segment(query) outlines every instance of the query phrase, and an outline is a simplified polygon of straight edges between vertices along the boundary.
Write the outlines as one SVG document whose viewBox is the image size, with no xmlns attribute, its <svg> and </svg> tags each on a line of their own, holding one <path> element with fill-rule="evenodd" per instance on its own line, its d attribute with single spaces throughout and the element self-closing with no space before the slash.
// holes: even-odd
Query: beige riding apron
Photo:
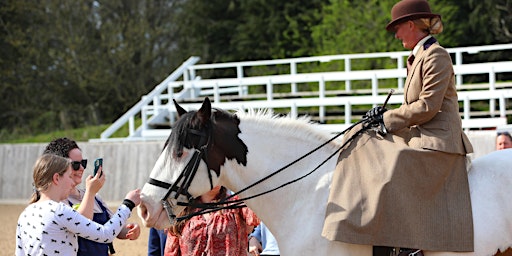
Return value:
<svg viewBox="0 0 512 256">
<path fill-rule="evenodd" d="M 409 147 L 401 136 L 390 134 L 383 137 L 370 130 L 358 136 L 344 148 L 339 157 L 332 183 L 322 235 L 327 239 L 349 243 L 412 248 L 437 251 L 473 251 L 473 237 L 472 216 L 466 168 L 466 159 L 464 155 L 414 148 Z M 351 132 L 359 130 L 361 126 L 357 126 Z M 352 134 L 347 134 L 344 138 L 349 138 Z"/>
</svg>

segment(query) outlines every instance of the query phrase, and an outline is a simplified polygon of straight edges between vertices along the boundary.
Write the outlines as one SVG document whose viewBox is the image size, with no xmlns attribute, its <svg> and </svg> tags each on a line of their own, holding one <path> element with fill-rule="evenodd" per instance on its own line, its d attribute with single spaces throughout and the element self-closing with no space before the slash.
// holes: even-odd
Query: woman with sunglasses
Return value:
<svg viewBox="0 0 512 256">
<path fill-rule="evenodd" d="M 123 225 L 130 216 L 132 209 L 140 203 L 140 190 L 136 189 L 128 192 L 123 202 L 111 219 L 103 225 L 94 222 L 71 208 L 65 201 L 76 185 L 73 176 L 74 171 L 69 159 L 52 154 L 44 154 L 36 160 L 33 170 L 33 181 L 34 191 L 30 203 L 20 215 L 17 225 L 15 255 L 77 255 L 78 247 L 77 236 L 105 243 L 113 240 L 121 231 Z"/>
<path fill-rule="evenodd" d="M 96 194 L 103 185 L 105 181 L 105 176 L 101 166 L 96 176 L 88 175 L 86 178 L 86 189 L 81 188 L 77 185 L 82 182 L 82 178 L 87 164 L 87 159 L 83 159 L 82 152 L 75 141 L 67 138 L 59 138 L 50 142 L 46 147 L 44 151 L 45 154 L 53 154 L 71 159 L 71 164 L 73 171 L 72 177 L 76 185 L 67 199 L 67 203 L 74 208 L 80 213 L 86 217 L 100 224 L 104 224 L 110 219 L 113 214 L 98 194 Z M 79 245 L 78 256 L 83 255 L 89 255 L 108 256 L 110 251 L 112 255 L 115 251 L 112 243 L 107 244 L 99 243 L 79 237 L 78 241 Z M 117 238 L 134 240 L 139 238 L 140 233 L 140 226 L 135 223 L 126 223 Z"/>
</svg>

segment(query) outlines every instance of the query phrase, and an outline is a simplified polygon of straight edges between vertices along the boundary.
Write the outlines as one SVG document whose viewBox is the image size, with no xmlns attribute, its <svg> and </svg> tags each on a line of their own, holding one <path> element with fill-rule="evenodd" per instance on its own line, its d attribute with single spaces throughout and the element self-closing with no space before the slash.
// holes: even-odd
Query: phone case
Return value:
<svg viewBox="0 0 512 256">
<path fill-rule="evenodd" d="M 94 169 L 93 176 L 95 176 L 97 172 L 98 171 L 100 166 L 102 166 L 103 162 L 103 159 L 101 158 L 97 158 L 94 162 Z M 100 174 L 100 178 L 101 176 L 103 174 Z"/>
</svg>

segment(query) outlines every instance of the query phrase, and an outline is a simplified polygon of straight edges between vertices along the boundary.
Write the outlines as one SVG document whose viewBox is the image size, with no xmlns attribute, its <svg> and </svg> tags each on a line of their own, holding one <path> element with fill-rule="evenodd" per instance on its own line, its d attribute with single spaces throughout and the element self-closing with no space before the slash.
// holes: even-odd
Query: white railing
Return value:
<svg viewBox="0 0 512 256">
<path fill-rule="evenodd" d="M 101 134 L 101 140 L 106 140 L 111 137 L 113 133 L 114 133 L 128 122 L 129 128 L 129 136 L 135 136 L 135 119 L 141 112 L 144 106 L 152 104 L 158 109 L 158 105 L 162 103 L 160 96 L 163 92 L 167 90 L 168 94 L 173 92 L 174 89 L 173 86 L 169 86 L 170 83 L 179 79 L 182 75 L 185 82 L 188 78 L 186 72 L 186 68 L 198 62 L 200 58 L 196 57 L 191 57 L 186 61 L 163 81 L 158 85 L 148 94 L 142 97 L 141 101 L 140 101 L 133 107 L 117 120 L 108 128 Z M 143 118 L 142 129 L 147 129 L 147 120 L 143 120 L 147 117 L 147 112 L 142 115 Z M 153 112 L 153 114 L 158 114 L 157 112 Z"/>
<path fill-rule="evenodd" d="M 384 103 L 386 95 L 373 96 L 369 95 L 367 96 L 347 96 L 339 97 L 282 99 L 272 100 L 273 101 L 261 100 L 238 102 L 221 102 L 212 104 L 213 107 L 229 110 L 241 110 L 265 108 L 268 109 L 279 109 L 282 111 L 288 112 L 290 116 L 295 118 L 299 116 L 299 112 L 300 108 L 339 106 L 344 106 L 344 116 L 342 124 L 330 125 L 321 125 L 325 129 L 332 132 L 338 132 L 352 124 L 354 119 L 360 119 L 362 116 L 354 116 L 351 111 L 354 106 L 366 106 L 378 103 Z M 464 91 L 458 93 L 459 99 L 463 107 L 462 122 L 463 128 L 467 130 L 475 128 L 495 128 L 499 126 L 507 124 L 506 117 L 506 107 L 505 100 L 512 98 L 512 89 L 499 89 L 494 91 L 486 90 Z M 480 100 L 497 100 L 499 103 L 499 109 L 494 113 L 492 118 L 479 118 L 471 117 L 470 111 L 471 101 L 477 101 Z M 142 133 L 148 137 L 161 137 L 165 138 L 170 134 L 170 129 L 161 129 L 157 130 L 147 130 Z M 403 101 L 403 94 L 395 94 L 389 99 L 388 104 L 401 104 Z M 196 110 L 200 108 L 201 103 L 191 103 L 187 104 L 180 104 L 187 110 Z M 174 106 L 159 106 L 168 111 L 175 111 Z"/>
<path fill-rule="evenodd" d="M 356 105 L 375 105 L 383 102 L 383 96 L 389 89 L 379 85 L 379 81 L 392 79 L 396 85 L 395 89 L 399 95 L 402 91 L 405 77 L 404 60 L 410 52 L 403 52 L 333 55 L 301 58 L 209 64 L 182 65 L 183 82 L 175 78 L 166 80 L 156 87 L 165 87 L 145 96 L 133 111 L 126 113 L 123 117 L 130 120 L 140 111 L 142 124 L 135 134 L 130 128 L 130 138 L 122 139 L 143 139 L 160 138 L 161 134 L 170 134 L 168 129 L 156 130 L 150 128 L 149 123 L 156 120 L 164 120 L 169 126 L 175 120 L 172 99 L 190 99 L 181 105 L 189 109 L 195 109 L 199 107 L 197 102 L 206 96 L 212 97 L 214 107 L 229 109 L 250 108 L 264 108 L 289 109 L 291 115 L 296 116 L 300 108 L 311 107 L 319 107 L 319 122 L 325 122 L 326 106 L 345 106 L 344 124 L 349 124 L 352 119 L 352 107 Z M 480 52 L 512 49 L 512 44 L 451 48 L 447 50 L 456 57 L 454 67 L 459 97 L 463 105 L 463 125 L 466 129 L 484 127 L 489 124 L 502 124 L 506 114 L 506 100 L 512 95 L 507 88 L 512 87 L 512 82 L 496 80 L 496 74 L 512 72 L 512 61 L 464 64 L 462 58 L 463 54 L 474 54 Z M 396 60 L 396 68 L 390 69 L 362 70 L 351 70 L 351 61 L 357 59 L 372 59 L 374 58 L 390 58 Z M 301 73 L 297 71 L 297 64 L 335 61 L 343 59 L 345 70 L 333 72 L 321 72 Z M 286 74 L 244 77 L 244 70 L 253 66 L 289 65 L 290 72 Z M 489 112 L 491 116 L 499 115 L 494 121 L 480 122 L 470 114 L 471 100 L 490 100 Z M 195 74 L 201 71 L 217 69 L 236 69 L 236 77 L 217 79 L 203 79 Z M 488 75 L 488 83 L 475 85 L 463 84 L 463 76 L 476 74 Z M 368 81 L 371 89 L 353 90 L 352 81 Z M 315 84 L 318 90 L 298 92 L 298 85 L 304 83 Z M 327 90 L 327 84 L 332 82 L 343 82 L 344 90 Z M 248 93 L 251 86 L 265 87 L 264 94 L 256 95 Z M 111 135 L 115 127 L 111 127 L 102 134 L 101 140 L 107 140 Z M 395 95 L 390 103 L 400 104 L 403 97 Z M 284 86 L 289 93 L 275 93 L 275 88 Z M 335 95 L 349 95 L 355 92 L 364 96 L 346 96 L 340 97 Z M 243 101 L 230 101 L 233 97 Z M 118 120 L 115 124 L 119 127 L 122 121 Z M 266 100 L 254 100 L 257 98 Z M 192 101 L 197 103 L 185 103 Z"/>
</svg>

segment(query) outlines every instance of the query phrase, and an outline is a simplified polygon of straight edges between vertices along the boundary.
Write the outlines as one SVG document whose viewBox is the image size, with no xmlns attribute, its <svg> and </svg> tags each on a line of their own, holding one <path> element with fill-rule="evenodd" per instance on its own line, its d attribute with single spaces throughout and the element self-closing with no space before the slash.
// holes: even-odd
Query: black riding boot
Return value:
<svg viewBox="0 0 512 256">
<path fill-rule="evenodd" d="M 422 251 L 417 249 L 404 248 L 400 248 L 398 256 L 424 256 Z"/>
<path fill-rule="evenodd" d="M 417 249 L 403 248 L 398 248 L 382 246 L 373 246 L 373 256 L 423 256 L 423 252 L 422 251 Z"/>
<path fill-rule="evenodd" d="M 379 246 L 373 246 L 373 256 L 393 256 L 395 255 L 394 251 L 395 251 L 393 247 Z"/>
</svg>

